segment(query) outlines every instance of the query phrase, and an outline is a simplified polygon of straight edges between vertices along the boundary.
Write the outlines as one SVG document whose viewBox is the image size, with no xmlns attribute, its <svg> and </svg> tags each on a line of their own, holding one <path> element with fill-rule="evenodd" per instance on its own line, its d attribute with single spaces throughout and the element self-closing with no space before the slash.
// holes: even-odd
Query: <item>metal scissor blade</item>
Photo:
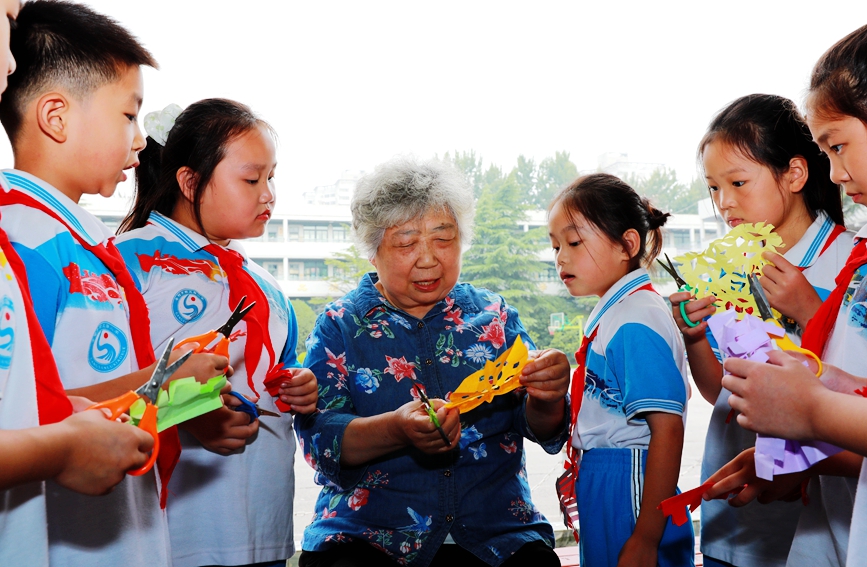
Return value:
<svg viewBox="0 0 867 567">
<path fill-rule="evenodd" d="M 666 252 L 665 257 L 668 265 L 657 258 L 657 260 L 662 267 L 669 273 L 679 287 L 687 286 L 687 282 L 682 278 L 669 257 Z"/>
<path fill-rule="evenodd" d="M 775 319 L 769 302 L 761 285 L 756 274 L 752 273 L 748 275 L 750 291 L 755 301 L 762 319 L 766 321 Z"/>
<path fill-rule="evenodd" d="M 170 365 L 168 363 L 174 344 L 173 336 L 168 342 L 158 362 L 156 367 L 149 380 L 135 391 L 139 396 L 145 396 L 153 403 L 155 403 L 160 389 L 165 382 L 174 372 L 192 353 L 192 351 L 185 352 L 180 358 Z"/>
<path fill-rule="evenodd" d="M 248 306 L 244 307 L 244 303 L 246 302 L 247 297 L 245 294 L 239 301 L 228 320 L 224 325 L 216 330 L 220 333 L 228 339 L 233 329 L 256 304 L 255 300 Z"/>
</svg>

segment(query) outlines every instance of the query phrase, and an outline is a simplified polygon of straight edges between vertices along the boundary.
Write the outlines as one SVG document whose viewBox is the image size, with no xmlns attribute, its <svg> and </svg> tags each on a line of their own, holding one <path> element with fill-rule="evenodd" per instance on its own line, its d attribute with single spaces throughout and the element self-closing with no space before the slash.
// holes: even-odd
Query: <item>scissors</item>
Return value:
<svg viewBox="0 0 867 567">
<path fill-rule="evenodd" d="M 781 322 L 774 317 L 770 304 L 756 274 L 753 273 L 748 276 L 750 291 L 754 298 L 758 308 L 762 321 L 770 322 L 783 329 Z M 823 371 L 823 365 L 821 360 L 816 354 L 809 350 L 795 345 L 785 333 L 780 337 L 774 339 L 781 350 L 799 352 L 806 355 L 814 360 L 818 366 L 818 370 L 815 376 L 820 376 Z"/>
<path fill-rule="evenodd" d="M 679 287 L 678 291 L 682 292 L 687 291 L 692 292 L 693 288 L 682 278 L 674 266 L 666 252 L 665 256 L 667 263 L 667 265 L 658 258 L 657 261 L 673 278 Z M 684 321 L 689 327 L 696 327 L 702 322 L 692 322 L 687 315 L 685 311 L 685 304 L 689 302 L 686 301 L 679 304 L 681 314 Z"/>
<path fill-rule="evenodd" d="M 420 400 L 426 411 L 431 421 L 434 425 L 444 441 L 449 448 L 452 444 L 444 431 L 429 400 L 424 391 L 414 379 L 413 381 L 414 387 L 418 395 Z"/>
<path fill-rule="evenodd" d="M 261 416 L 282 417 L 278 413 L 263 409 L 235 390 L 228 393 L 241 401 L 241 405 L 237 407 L 233 407 L 234 410 L 248 414 L 251 418 L 251 422 Z"/>
<path fill-rule="evenodd" d="M 223 326 L 203 334 L 187 338 L 178 343 L 177 348 L 193 342 L 200 344 L 193 352 L 200 353 L 204 351 L 218 336 L 222 335 L 213 351 L 216 354 L 229 358 L 229 338 L 235 325 L 242 320 L 245 315 L 257 304 L 254 300 L 248 307 L 243 307 L 247 297 L 245 294 L 240 300 L 227 321 Z"/>
<path fill-rule="evenodd" d="M 128 475 L 137 476 L 143 475 L 151 469 L 158 455 L 160 446 L 157 428 L 157 420 L 158 408 L 154 403 L 157 399 L 158 394 L 164 383 L 191 355 L 192 351 L 186 352 L 170 365 L 168 363 L 174 341 L 173 337 L 168 343 L 161 356 L 153 373 L 148 381 L 137 389 L 112 399 L 95 404 L 87 409 L 107 409 L 111 412 L 110 419 L 115 420 L 128 410 L 137 400 L 144 399 L 147 403 L 142 417 L 139 422 L 139 428 L 150 434 L 154 440 L 154 445 L 151 455 L 146 463 L 139 469 L 128 471 Z"/>
</svg>

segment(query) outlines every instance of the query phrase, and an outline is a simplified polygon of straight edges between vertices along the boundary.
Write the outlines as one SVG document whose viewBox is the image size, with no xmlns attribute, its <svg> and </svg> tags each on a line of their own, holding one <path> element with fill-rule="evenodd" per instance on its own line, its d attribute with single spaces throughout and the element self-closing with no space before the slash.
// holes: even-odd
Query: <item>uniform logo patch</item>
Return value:
<svg viewBox="0 0 867 567">
<path fill-rule="evenodd" d="M 14 305 L 10 297 L 4 295 L 0 301 L 0 369 L 5 370 L 10 369 L 15 337 L 15 318 Z"/>
<path fill-rule="evenodd" d="M 172 307 L 174 317 L 179 323 L 184 324 L 194 321 L 200 318 L 204 312 L 207 305 L 206 299 L 200 294 L 192 289 L 183 289 L 174 296 Z"/>
<path fill-rule="evenodd" d="M 128 352 L 128 341 L 125 335 L 119 328 L 108 322 L 101 322 L 98 327 L 91 341 L 88 356 L 88 361 L 91 367 L 97 371 L 104 373 L 114 370 L 126 359 Z"/>
</svg>

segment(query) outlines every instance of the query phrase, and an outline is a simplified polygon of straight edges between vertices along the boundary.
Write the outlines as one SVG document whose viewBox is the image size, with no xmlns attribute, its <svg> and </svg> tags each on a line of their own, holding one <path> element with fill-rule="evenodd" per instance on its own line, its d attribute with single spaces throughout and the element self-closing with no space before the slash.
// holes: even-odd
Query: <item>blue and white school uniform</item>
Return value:
<svg viewBox="0 0 867 567">
<path fill-rule="evenodd" d="M 711 500 L 701 504 L 701 551 L 706 556 L 742 567 L 782 567 L 786 565 L 799 517 L 804 507 L 800 502 L 776 502 L 765 505 L 754 505 L 734 508 L 724 500 Z M 851 231 L 834 235 L 835 224 L 823 211 L 817 217 L 797 243 L 784 252 L 784 258 L 799 268 L 823 301 L 835 287 L 834 278 L 845 263 L 851 249 Z M 728 403 L 730 392 L 723 388 L 716 401 L 707 431 L 701 474 L 702 482 L 743 451 L 755 445 L 756 435 L 740 426 L 735 419 L 725 423 L 731 409 Z M 799 345 L 801 330 L 790 324 L 786 324 L 788 336 Z M 708 339 L 718 359 L 720 355 L 712 335 L 708 332 Z M 829 243 L 833 235 L 837 237 Z"/>
<path fill-rule="evenodd" d="M 168 512 L 174 567 L 194 567 L 202 565 L 237 565 L 286 559 L 294 553 L 292 504 L 294 495 L 294 475 L 293 466 L 295 447 L 292 416 L 287 413 L 278 418 L 262 416 L 258 434 L 249 440 L 244 449 L 227 456 L 218 455 L 203 448 L 194 437 L 181 429 L 182 455 L 169 484 Z M 158 213 L 152 213 L 147 225 L 119 236 L 116 242 L 149 307 L 153 347 L 159 351 L 172 336 L 180 340 L 222 326 L 231 314 L 228 279 L 216 258 L 203 248 L 211 243 L 203 236 Z M 240 243 L 233 241 L 227 247 L 245 257 L 244 269 L 253 276 L 268 298 L 270 336 L 275 353 L 286 366 L 298 366 L 295 356 L 297 329 L 292 308 L 269 273 L 248 259 Z M 230 361 L 235 371 L 230 381 L 235 391 L 252 397 L 244 355 L 245 339 L 230 343 Z M 261 397 L 259 407 L 280 413 L 262 384 L 271 364 L 265 348 L 253 375 L 253 383 Z M 235 332 L 246 332 L 246 321 L 242 320 L 235 328 Z"/>
<path fill-rule="evenodd" d="M 650 429 L 642 415 L 651 412 L 662 412 L 681 416 L 685 424 L 688 387 L 684 343 L 665 302 L 653 289 L 639 289 L 650 284 L 649 276 L 643 268 L 625 275 L 605 293 L 591 313 L 585 333 L 590 338 L 596 333 L 587 353 L 584 396 L 571 442 L 581 455 L 579 476 L 576 485 L 581 538 L 581 564 L 590 567 L 616 565 L 619 552 L 634 530 L 640 510 Z M 662 566 L 693 565 L 694 537 L 691 521 L 677 528 L 669 518 L 659 547 L 658 564 Z"/>
<path fill-rule="evenodd" d="M 2 191 L 19 191 L 34 199 L 64 220 L 69 228 L 42 211 L 23 205 L 3 205 L 0 225 L 5 230 L 25 265 L 35 311 L 54 354 L 63 386 L 68 390 L 105 382 L 138 370 L 131 334 L 127 303 L 119 286 L 106 266 L 72 236 L 71 230 L 93 246 L 113 237 L 109 229 L 95 217 L 49 184 L 29 174 L 14 170 L 5 170 L 0 177 Z M 53 565 L 96 567 L 169 565 L 167 521 L 159 505 L 155 475 L 152 471 L 140 477 L 127 476 L 109 495 L 96 498 L 75 493 L 50 481 L 46 483 L 49 526 L 50 560 Z"/>
<path fill-rule="evenodd" d="M 30 345 L 28 324 L 19 284 L 2 250 L 0 250 L 0 429 L 14 430 L 39 426 L 34 367 Z M 48 567 L 48 537 L 45 496 L 45 486 L 43 482 L 34 482 L 0 492 L 0 565 Z"/>
</svg>

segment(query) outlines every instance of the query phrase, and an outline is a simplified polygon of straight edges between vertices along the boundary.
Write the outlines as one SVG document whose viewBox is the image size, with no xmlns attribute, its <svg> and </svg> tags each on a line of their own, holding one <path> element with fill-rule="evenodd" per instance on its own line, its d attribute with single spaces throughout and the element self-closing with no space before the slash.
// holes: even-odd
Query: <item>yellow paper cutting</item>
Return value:
<svg viewBox="0 0 867 567">
<path fill-rule="evenodd" d="M 674 258 L 683 265 L 678 268 L 684 280 L 694 288 L 697 299 L 712 295 L 718 297 L 717 308 L 734 309 L 739 313 L 758 313 L 756 304 L 749 290 L 748 276 L 752 273 L 760 274 L 763 267 L 768 263 L 761 255 L 767 251 L 775 252 L 783 243 L 781 237 L 773 232 L 773 225 L 761 222 L 754 224 L 740 224 L 723 237 L 712 242 L 704 252 L 690 252 Z"/>
<path fill-rule="evenodd" d="M 449 401 L 445 407 L 450 408 L 457 408 L 463 413 L 470 411 L 483 403 L 491 402 L 495 396 L 501 395 L 512 391 L 521 386 L 519 379 L 522 370 L 528 361 L 528 351 L 519 335 L 512 346 L 504 352 L 494 361 L 487 360 L 483 368 L 464 379 L 455 391 L 451 395 Z"/>
</svg>

